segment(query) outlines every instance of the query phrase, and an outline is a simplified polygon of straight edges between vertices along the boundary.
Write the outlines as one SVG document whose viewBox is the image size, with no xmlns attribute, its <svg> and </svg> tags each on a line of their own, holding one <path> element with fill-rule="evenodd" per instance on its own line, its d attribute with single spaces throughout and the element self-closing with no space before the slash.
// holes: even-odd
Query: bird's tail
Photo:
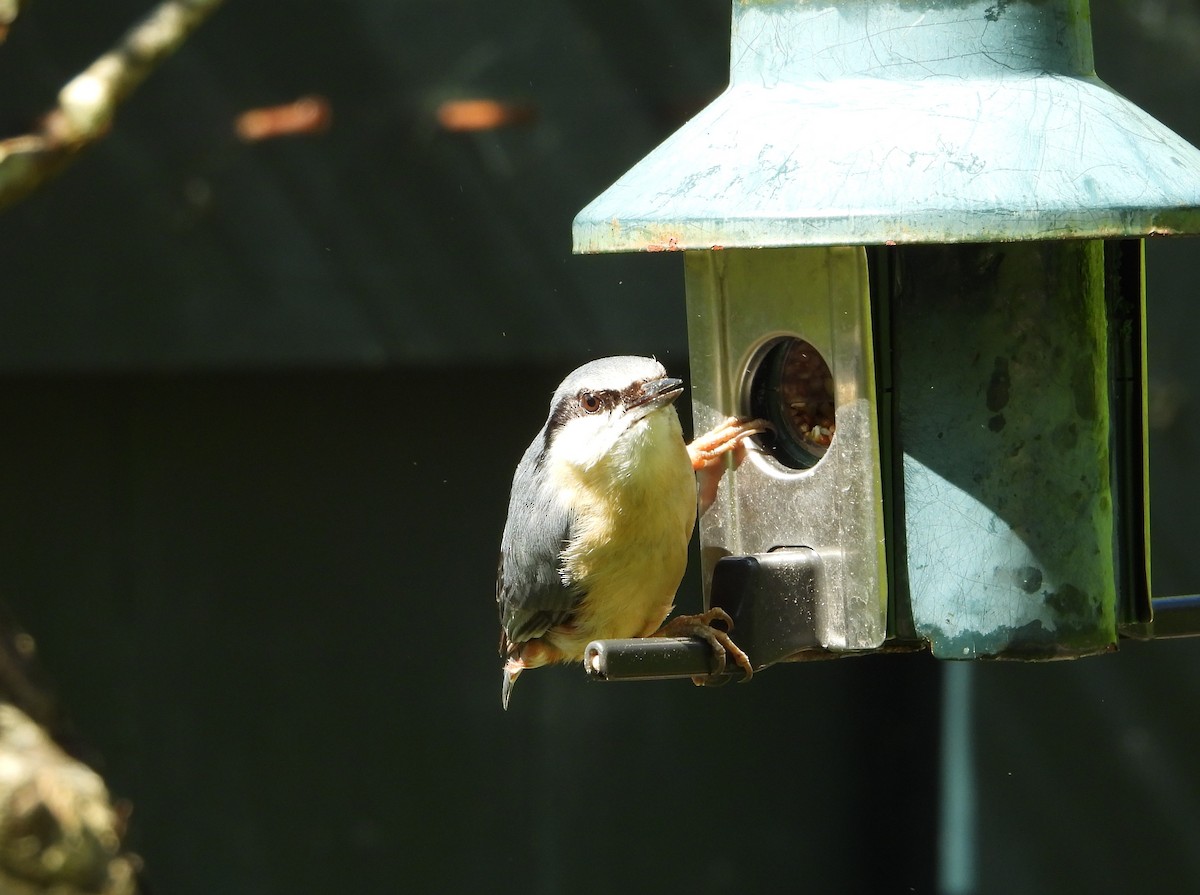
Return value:
<svg viewBox="0 0 1200 895">
<path fill-rule="evenodd" d="M 525 666 L 520 664 L 516 660 L 510 659 L 505 664 L 503 671 L 502 698 L 502 705 L 504 710 L 507 710 L 512 690 L 516 680 Z"/>
</svg>

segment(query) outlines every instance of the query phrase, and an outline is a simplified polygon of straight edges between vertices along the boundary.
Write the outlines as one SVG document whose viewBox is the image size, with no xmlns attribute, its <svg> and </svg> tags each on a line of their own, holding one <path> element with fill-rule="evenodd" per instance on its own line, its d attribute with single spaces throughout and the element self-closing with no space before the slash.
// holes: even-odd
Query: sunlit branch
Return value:
<svg viewBox="0 0 1200 895">
<path fill-rule="evenodd" d="M 106 134 L 118 107 L 157 66 L 177 49 L 180 45 L 224 0 L 164 0 L 144 19 L 124 35 L 117 45 L 99 58 L 61 89 L 57 104 L 31 133 L 0 141 L 0 209 L 20 199 L 68 164 L 77 153 Z M 3 19 L 3 11 L 11 5 L 15 15 L 21 0 L 0 0 L 0 23 Z"/>
</svg>

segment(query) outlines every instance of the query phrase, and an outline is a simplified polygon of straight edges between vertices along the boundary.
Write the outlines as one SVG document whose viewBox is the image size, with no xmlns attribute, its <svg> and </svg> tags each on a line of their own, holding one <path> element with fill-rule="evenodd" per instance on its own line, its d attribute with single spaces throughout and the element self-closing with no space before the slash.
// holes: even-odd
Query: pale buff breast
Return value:
<svg viewBox="0 0 1200 895">
<path fill-rule="evenodd" d="M 563 555 L 563 576 L 580 585 L 587 595 L 577 614 L 573 631 L 548 634 L 546 638 L 573 658 L 580 658 L 588 642 L 596 639 L 644 636 L 656 631 L 670 611 L 687 563 L 687 550 L 696 515 L 695 479 L 675 410 L 669 406 L 650 415 L 615 446 L 603 460 L 589 469 L 555 470 L 558 477 L 573 489 L 578 525 Z"/>
</svg>

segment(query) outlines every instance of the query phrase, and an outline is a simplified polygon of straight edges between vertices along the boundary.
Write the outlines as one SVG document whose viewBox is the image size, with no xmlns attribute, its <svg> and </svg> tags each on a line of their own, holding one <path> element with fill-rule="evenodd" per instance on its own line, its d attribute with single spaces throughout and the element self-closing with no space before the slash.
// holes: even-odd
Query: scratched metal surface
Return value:
<svg viewBox="0 0 1200 895">
<path fill-rule="evenodd" d="M 1110 455 L 1111 425 L 1106 360 L 1103 243 L 1090 241 L 900 249 L 893 350 L 900 359 L 895 380 L 897 450 L 902 450 L 906 575 L 916 629 L 937 657 L 961 659 L 994 656 L 1045 658 L 1085 655 L 1115 649 L 1116 561 L 1114 555 L 1114 482 Z"/>
<path fill-rule="evenodd" d="M 887 582 L 883 542 L 882 494 L 866 261 L 863 248 L 842 248 L 688 253 L 686 263 L 694 419 L 698 430 L 711 428 L 730 415 L 752 416 L 747 373 L 756 369 L 768 347 L 781 338 L 802 338 L 820 352 L 835 379 L 836 434 L 823 457 L 809 469 L 790 468 L 762 450 L 751 449 L 742 463 L 722 476 L 716 499 L 699 524 L 706 603 L 710 597 L 713 568 L 722 556 L 759 554 L 785 547 L 811 547 L 819 556 L 823 592 L 814 607 L 814 639 L 827 650 L 869 650 L 884 643 L 887 613 Z"/>
<path fill-rule="evenodd" d="M 818 4 L 767 0 L 733 4 L 730 88 L 579 213 L 573 226 L 576 252 L 601 252 L 734 247 L 1020 240 L 1200 232 L 1200 151 L 1106 86 L 1094 72 L 1088 4 L 1082 0 L 1051 2 L 834 2 Z"/>
</svg>

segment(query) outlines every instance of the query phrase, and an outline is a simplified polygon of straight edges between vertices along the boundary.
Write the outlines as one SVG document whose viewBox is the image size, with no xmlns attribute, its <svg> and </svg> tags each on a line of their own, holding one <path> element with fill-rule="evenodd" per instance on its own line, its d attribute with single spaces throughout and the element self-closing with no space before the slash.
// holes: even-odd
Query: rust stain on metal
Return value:
<svg viewBox="0 0 1200 895">
<path fill-rule="evenodd" d="M 676 237 L 670 237 L 665 244 L 659 243 L 651 243 L 646 246 L 646 251 L 650 252 L 679 251 L 678 241 Z"/>
</svg>

